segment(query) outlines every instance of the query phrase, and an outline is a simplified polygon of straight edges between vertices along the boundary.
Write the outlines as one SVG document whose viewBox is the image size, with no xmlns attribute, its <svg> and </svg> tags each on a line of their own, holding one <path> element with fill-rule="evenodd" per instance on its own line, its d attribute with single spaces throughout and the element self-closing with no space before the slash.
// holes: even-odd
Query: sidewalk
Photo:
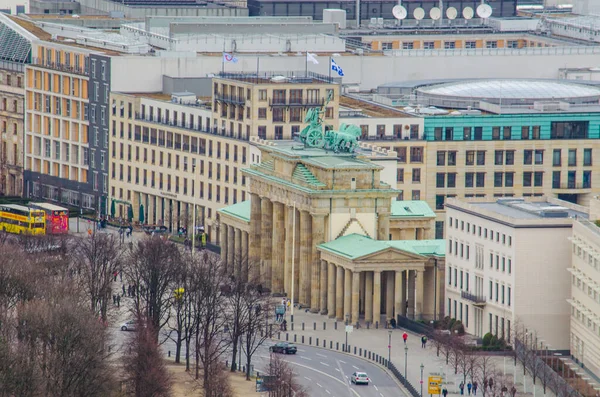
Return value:
<svg viewBox="0 0 600 397">
<path fill-rule="evenodd" d="M 405 331 L 409 334 L 406 351 L 402 338 L 405 329 L 398 328 L 393 330 L 359 328 L 348 334 L 348 344 L 353 347 L 365 349 L 387 358 L 389 354 L 393 363 L 403 374 L 405 370 L 405 359 L 407 363 L 406 373 L 408 381 L 420 392 L 421 366 L 423 364 L 423 393 L 427 395 L 428 376 L 441 374 L 444 378 L 444 384 L 450 395 L 460 395 L 458 386 L 463 379 L 461 374 L 454 374 L 454 369 L 451 365 L 447 366 L 443 356 L 437 357 L 435 346 L 429 341 L 425 350 L 421 346 L 420 335 Z M 297 334 L 299 339 L 303 334 L 307 338 L 311 336 L 323 340 L 331 341 L 340 343 L 340 349 L 346 338 L 344 322 L 338 322 L 336 331 L 335 326 L 336 321 L 326 316 L 294 309 L 294 326 L 292 331 L 290 312 L 286 313 L 290 341 L 293 341 L 293 335 Z M 528 374 L 525 378 L 525 387 L 523 383 L 523 368 L 518 362 L 515 370 L 513 357 L 505 357 L 499 356 L 494 358 L 495 369 L 501 374 L 512 377 L 516 380 L 515 385 L 519 395 L 529 394 L 533 395 L 532 379 Z M 535 395 L 540 397 L 543 393 L 541 382 L 537 380 Z M 553 393 L 547 388 L 546 396 L 554 397 Z M 283 331 L 281 339 L 285 339 Z M 304 331 L 301 329 L 304 322 Z M 467 391 L 465 386 L 465 396 Z"/>
</svg>

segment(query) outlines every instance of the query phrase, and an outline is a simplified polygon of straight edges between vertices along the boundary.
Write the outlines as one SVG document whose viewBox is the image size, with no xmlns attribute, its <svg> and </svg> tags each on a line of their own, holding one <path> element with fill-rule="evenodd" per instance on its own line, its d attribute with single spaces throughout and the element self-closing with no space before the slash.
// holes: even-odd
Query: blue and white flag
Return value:
<svg viewBox="0 0 600 397">
<path fill-rule="evenodd" d="M 331 70 L 337 72 L 339 76 L 344 76 L 343 69 L 339 66 L 336 63 L 332 58 L 331 61 Z"/>
<path fill-rule="evenodd" d="M 224 51 L 223 55 L 223 59 L 224 63 L 236 63 L 238 62 L 238 58 L 232 55 L 233 54 L 225 53 Z"/>
</svg>

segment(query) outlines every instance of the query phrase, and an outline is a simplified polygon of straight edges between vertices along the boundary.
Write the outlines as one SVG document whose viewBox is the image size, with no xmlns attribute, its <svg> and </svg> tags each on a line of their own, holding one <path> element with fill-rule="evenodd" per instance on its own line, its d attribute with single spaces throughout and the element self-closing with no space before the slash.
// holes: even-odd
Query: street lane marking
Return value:
<svg viewBox="0 0 600 397">
<path fill-rule="evenodd" d="M 330 391 L 326 389 L 325 392 L 326 390 L 327 394 L 332 394 L 329 392 Z"/>
<path fill-rule="evenodd" d="M 316 355 L 322 357 L 327 358 L 327 356 L 319 353 L 315 353 Z"/>
<path fill-rule="evenodd" d="M 374 389 L 378 391 L 378 389 L 376 385 L 373 385 L 373 387 L 376 388 Z"/>
<path fill-rule="evenodd" d="M 311 378 L 304 376 L 304 378 L 310 381 L 311 381 Z"/>
<path fill-rule="evenodd" d="M 304 356 L 301 356 L 299 357 L 307 360 L 311 360 L 312 359 Z"/>
<path fill-rule="evenodd" d="M 316 384 L 316 385 L 322 388 L 323 386 L 321 384 L 317 383 Z"/>
<path fill-rule="evenodd" d="M 345 384 L 347 385 L 349 390 L 357 397 L 362 397 L 355 390 L 351 389 L 348 383 L 341 380 L 335 377 L 324 372 L 308 366 L 298 363 L 286 360 L 281 360 L 290 364 L 302 367 L 319 373 L 324 376 L 326 376 L 340 383 Z"/>
<path fill-rule="evenodd" d="M 385 397 L 384 396 L 381 392 L 380 395 L 381 397 Z"/>
<path fill-rule="evenodd" d="M 329 367 L 330 365 L 326 363 L 322 362 L 319 363 L 321 364 Z"/>
<path fill-rule="evenodd" d="M 341 360 L 338 361 L 344 364 L 345 364 L 347 363 Z"/>
<path fill-rule="evenodd" d="M 339 372 L 340 372 L 340 371 L 337 367 L 335 370 Z"/>
<path fill-rule="evenodd" d="M 357 370 L 359 370 L 359 368 L 353 365 L 352 367 Z"/>
<path fill-rule="evenodd" d="M 297 349 L 297 351 L 304 352 L 306 352 L 306 350 L 302 349 Z"/>
</svg>

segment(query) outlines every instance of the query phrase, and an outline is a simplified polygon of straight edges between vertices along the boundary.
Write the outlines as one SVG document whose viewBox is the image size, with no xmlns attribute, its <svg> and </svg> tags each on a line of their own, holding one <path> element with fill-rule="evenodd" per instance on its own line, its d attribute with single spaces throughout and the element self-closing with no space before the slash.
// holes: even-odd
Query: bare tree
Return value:
<svg viewBox="0 0 600 397">
<path fill-rule="evenodd" d="M 478 386 L 482 392 L 482 396 L 485 397 L 490 395 L 489 380 L 491 379 L 493 380 L 496 374 L 497 370 L 493 361 L 494 359 L 492 356 L 482 355 L 478 361 L 477 365 L 472 376 L 474 381 L 477 382 Z"/>
<path fill-rule="evenodd" d="M 137 321 L 139 325 L 131 341 L 131 354 L 125 356 L 123 369 L 127 383 L 128 389 L 128 394 L 137 397 L 144 397 L 148 396 L 159 397 L 166 397 L 171 395 L 171 380 L 160 351 L 156 336 L 157 331 L 152 329 L 153 325 L 151 321 L 139 316 Z"/>
<path fill-rule="evenodd" d="M 293 370 L 289 364 L 278 356 L 274 356 L 271 361 L 270 366 L 270 376 L 265 385 L 269 393 L 269 397 L 308 397 L 309 395 L 308 391 L 304 387 L 300 385 Z"/>
<path fill-rule="evenodd" d="M 245 317 L 246 322 L 242 326 L 244 329 L 242 348 L 246 356 L 246 379 L 250 380 L 252 358 L 258 349 L 265 341 L 268 338 L 270 310 L 268 297 L 260 293 L 257 288 L 250 288 L 244 296 L 243 307 L 244 312 L 248 314 Z"/>
<path fill-rule="evenodd" d="M 97 314 L 101 317 L 103 321 L 107 321 L 107 310 L 111 295 L 111 284 L 113 280 L 115 272 L 118 272 L 122 264 L 122 253 L 113 234 L 96 233 L 89 237 L 76 239 L 74 250 L 75 254 L 73 258 L 88 300 L 92 312 Z"/>
<path fill-rule="evenodd" d="M 151 329 L 155 334 L 157 341 L 160 329 L 168 322 L 169 318 L 170 307 L 173 302 L 172 289 L 178 279 L 182 268 L 181 255 L 176 245 L 157 236 L 150 236 L 134 245 L 130 253 L 124 271 L 128 279 L 136 285 L 137 289 L 134 300 L 134 309 L 138 316 L 146 317 L 152 325 Z"/>
</svg>

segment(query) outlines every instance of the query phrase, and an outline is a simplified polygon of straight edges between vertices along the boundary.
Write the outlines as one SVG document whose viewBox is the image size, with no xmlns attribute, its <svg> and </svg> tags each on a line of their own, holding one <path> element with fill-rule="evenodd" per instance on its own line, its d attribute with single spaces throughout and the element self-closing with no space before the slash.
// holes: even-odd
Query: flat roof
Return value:
<svg viewBox="0 0 600 397">
<path fill-rule="evenodd" d="M 371 102 L 362 100 L 344 95 L 340 95 L 339 100 L 340 106 L 344 106 L 347 107 L 349 111 L 357 110 L 364 115 L 371 117 L 381 117 L 385 118 L 387 117 L 391 118 L 396 117 L 411 118 L 416 116 L 403 112 L 399 109 L 394 109 Z"/>
<path fill-rule="evenodd" d="M 437 216 L 426 201 L 418 200 L 398 200 L 392 201 L 391 208 L 391 218 L 417 217 L 431 217 L 435 218 Z"/>
<path fill-rule="evenodd" d="M 219 209 L 218 212 L 232 216 L 246 222 L 250 222 L 251 206 L 251 200 L 247 200 Z"/>
<path fill-rule="evenodd" d="M 48 203 L 44 202 L 31 202 L 30 205 L 34 205 L 39 207 L 42 208 L 54 211 L 68 211 L 68 209 L 67 208 Z"/>
<path fill-rule="evenodd" d="M 559 205 L 548 201 L 526 201 L 522 198 L 502 198 L 493 202 L 477 201 L 465 201 L 463 202 L 476 209 L 480 209 L 494 213 L 500 216 L 506 217 L 518 220 L 551 220 L 571 218 L 588 218 L 588 214 L 568 207 Z M 447 205 L 453 209 L 455 204 L 451 203 Z"/>
</svg>

